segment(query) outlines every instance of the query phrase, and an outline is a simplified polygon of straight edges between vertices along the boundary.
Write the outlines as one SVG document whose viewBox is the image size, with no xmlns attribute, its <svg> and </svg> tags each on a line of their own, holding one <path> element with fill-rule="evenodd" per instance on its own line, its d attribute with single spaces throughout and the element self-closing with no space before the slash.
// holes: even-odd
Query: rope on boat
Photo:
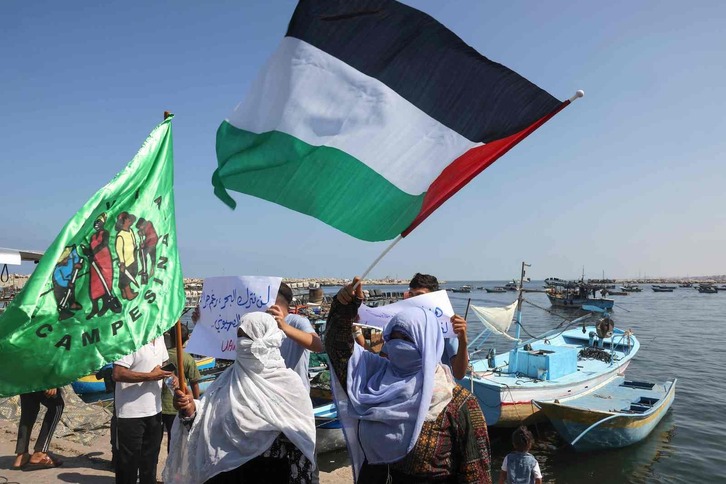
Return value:
<svg viewBox="0 0 726 484">
<path fill-rule="evenodd" d="M 559 325 L 561 326 L 565 322 L 569 321 L 569 319 L 548 309 L 538 305 L 526 299 L 523 299 L 523 301 L 535 307 L 555 316 L 558 317 L 564 321 Z"/>
</svg>

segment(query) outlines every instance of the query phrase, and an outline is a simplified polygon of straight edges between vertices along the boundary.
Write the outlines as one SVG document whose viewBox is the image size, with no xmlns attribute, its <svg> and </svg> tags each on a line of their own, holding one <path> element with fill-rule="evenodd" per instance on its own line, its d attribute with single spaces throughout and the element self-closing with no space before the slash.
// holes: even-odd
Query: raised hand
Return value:
<svg viewBox="0 0 726 484">
<path fill-rule="evenodd" d="M 363 288 L 361 283 L 360 285 L 360 278 L 356 276 L 352 282 L 340 289 L 336 296 L 337 300 L 342 304 L 346 305 L 353 301 L 356 297 L 361 300 L 363 299 Z"/>
<path fill-rule="evenodd" d="M 458 336 L 460 343 L 466 343 L 467 339 L 467 324 L 466 320 L 462 317 L 456 314 L 451 317 L 451 321 L 454 333 Z"/>
</svg>

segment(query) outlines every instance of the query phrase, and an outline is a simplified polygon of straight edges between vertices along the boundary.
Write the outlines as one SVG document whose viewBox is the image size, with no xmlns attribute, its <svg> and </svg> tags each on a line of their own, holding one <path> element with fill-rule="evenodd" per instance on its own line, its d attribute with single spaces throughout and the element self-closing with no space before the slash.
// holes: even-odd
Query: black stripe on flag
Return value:
<svg viewBox="0 0 726 484">
<path fill-rule="evenodd" d="M 484 57 L 432 17 L 406 5 L 390 0 L 300 0 L 288 27 L 287 36 L 298 38 L 334 56 L 368 76 L 375 77 L 425 113 L 474 142 L 487 142 L 506 137 L 523 129 L 554 110 L 561 102 L 515 72 Z"/>
</svg>

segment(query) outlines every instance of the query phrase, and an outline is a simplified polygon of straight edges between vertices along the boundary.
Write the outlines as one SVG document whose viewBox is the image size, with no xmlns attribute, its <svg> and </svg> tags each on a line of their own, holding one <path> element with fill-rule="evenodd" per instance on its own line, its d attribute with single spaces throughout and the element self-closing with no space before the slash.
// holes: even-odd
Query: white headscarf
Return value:
<svg viewBox="0 0 726 484">
<path fill-rule="evenodd" d="M 311 400 L 299 376 L 285 366 L 279 348 L 284 336 L 271 315 L 258 312 L 244 315 L 239 326 L 249 338 L 243 336 L 237 340 L 237 357 L 234 365 L 219 376 L 197 404 L 197 416 L 188 434 L 185 426 L 175 422 L 172 432 L 171 448 L 163 474 L 165 483 L 203 483 L 215 475 L 238 467 L 265 452 L 282 432 L 311 462 L 315 463 L 315 425 Z"/>
</svg>

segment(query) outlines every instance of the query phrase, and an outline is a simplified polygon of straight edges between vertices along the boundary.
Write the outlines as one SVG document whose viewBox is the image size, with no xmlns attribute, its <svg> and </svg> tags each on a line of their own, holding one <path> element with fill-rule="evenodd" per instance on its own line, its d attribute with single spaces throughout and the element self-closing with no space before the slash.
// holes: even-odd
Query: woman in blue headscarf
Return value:
<svg viewBox="0 0 726 484">
<path fill-rule="evenodd" d="M 354 342 L 352 330 L 363 295 L 357 278 L 340 290 L 333 302 L 326 327 L 325 347 L 333 368 L 335 397 L 353 465 L 355 483 L 362 484 L 491 483 L 489 442 L 485 420 L 475 397 L 465 389 L 455 384 L 449 368 L 440 364 L 444 344 L 442 332 L 433 314 L 421 308 L 406 309 L 392 318 L 383 332 L 385 358 L 365 350 Z"/>
</svg>

